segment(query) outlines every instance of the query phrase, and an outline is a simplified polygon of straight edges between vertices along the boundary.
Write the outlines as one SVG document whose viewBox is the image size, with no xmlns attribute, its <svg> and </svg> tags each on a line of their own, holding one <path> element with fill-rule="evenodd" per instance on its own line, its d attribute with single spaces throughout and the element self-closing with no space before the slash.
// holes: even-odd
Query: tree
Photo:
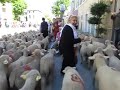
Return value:
<svg viewBox="0 0 120 90">
<path fill-rule="evenodd" d="M 70 0 L 57 0 L 52 7 L 52 13 L 56 16 L 60 17 L 61 13 L 60 10 L 60 5 L 63 4 L 64 4 L 66 9 L 67 9 L 70 3 Z"/>
<path fill-rule="evenodd" d="M 102 21 L 100 21 L 104 18 L 102 16 L 104 15 L 107 10 L 108 5 L 103 2 L 97 2 L 99 3 L 94 3 L 91 7 L 90 12 L 91 10 L 91 13 L 93 16 L 89 18 L 88 22 L 91 24 L 95 24 L 97 26 L 96 30 L 97 34 L 96 36 L 98 36 L 99 38 L 100 34 L 105 33 L 106 30 L 102 27 Z"/>
<path fill-rule="evenodd" d="M 50 16 L 46 14 L 45 17 L 50 23 L 52 21 L 50 17 L 48 17 Z"/>
<path fill-rule="evenodd" d="M 7 1 L 8 3 L 12 3 L 19 0 L 0 0 L 0 2 L 4 5 Z"/>
<path fill-rule="evenodd" d="M 13 4 L 13 10 L 14 18 L 15 20 L 19 20 L 20 16 L 21 15 L 25 12 L 24 11 L 27 7 L 27 5 L 24 0 L 16 0 L 18 1 L 14 1 Z"/>
</svg>

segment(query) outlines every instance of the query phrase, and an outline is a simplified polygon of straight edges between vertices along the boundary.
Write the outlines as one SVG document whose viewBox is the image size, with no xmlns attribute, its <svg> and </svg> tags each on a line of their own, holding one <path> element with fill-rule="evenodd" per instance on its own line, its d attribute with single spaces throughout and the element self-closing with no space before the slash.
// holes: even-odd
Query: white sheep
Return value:
<svg viewBox="0 0 120 90">
<path fill-rule="evenodd" d="M 31 53 L 36 49 L 40 49 L 37 45 L 33 45 L 33 44 L 27 47 L 27 48 L 30 52 Z"/>
<path fill-rule="evenodd" d="M 41 77 L 40 73 L 36 70 L 35 69 L 31 70 L 26 72 L 28 73 L 24 72 L 23 73 L 20 77 L 24 79 L 25 81 L 26 79 L 24 86 L 20 89 L 18 90 L 35 90 L 36 84 L 37 86 L 37 80 L 38 82 L 41 78 Z"/>
<path fill-rule="evenodd" d="M 49 36 L 45 37 L 41 42 L 42 46 L 43 44 L 43 49 L 47 49 L 47 47 L 49 43 Z"/>
<path fill-rule="evenodd" d="M 7 67 L 9 63 L 10 59 L 11 58 L 7 55 L 1 55 L 0 58 L 0 90 L 7 90 L 8 89 L 7 78 L 7 70 L 8 72 L 7 68 L 9 67 Z"/>
<path fill-rule="evenodd" d="M 66 67 L 63 71 L 65 74 L 63 79 L 62 88 L 61 90 L 85 90 L 84 83 L 83 79 L 81 77 L 77 71 L 72 67 L 68 67 L 70 66 Z"/>
<path fill-rule="evenodd" d="M 95 85 L 96 89 L 103 90 L 120 90 L 120 82 L 119 84 L 120 76 L 120 72 L 116 70 L 113 68 L 109 67 L 106 65 L 102 66 L 100 66 L 97 70 L 95 78 L 95 82 L 96 80 Z M 101 59 L 103 59 L 102 57 Z"/>
<path fill-rule="evenodd" d="M 31 62 L 33 59 L 34 61 L 34 58 L 30 56 L 27 55 L 29 55 L 29 51 L 25 48 L 23 52 L 23 56 L 20 57 L 20 58 L 9 65 L 9 72 L 10 72 L 15 68 L 19 67 Z"/>
<path fill-rule="evenodd" d="M 52 89 L 52 83 L 51 81 L 53 80 L 53 76 L 54 64 L 54 57 L 55 49 L 50 49 L 48 54 L 47 54 L 41 58 L 40 63 L 40 73 L 42 78 L 41 79 L 41 90 L 45 90 L 46 84 L 47 81 L 50 85 L 51 83 L 50 87 L 51 86 Z"/>
<path fill-rule="evenodd" d="M 97 70 L 97 68 L 100 68 L 98 67 L 103 66 L 107 64 L 106 61 L 108 58 L 108 56 L 104 56 L 103 52 L 99 51 L 101 52 L 98 52 L 92 56 L 87 58 L 90 60 L 94 60 L 93 69 L 94 72 L 98 71 Z M 105 61 L 102 59 L 101 58 L 101 57 L 105 59 Z M 100 58 L 100 59 L 99 60 L 99 58 Z M 105 62 L 105 63 L 104 64 L 104 62 Z"/>
<path fill-rule="evenodd" d="M 87 59 L 87 43 L 85 42 L 81 42 L 81 47 L 80 51 L 81 59 L 81 63 L 85 62 Z"/>
<path fill-rule="evenodd" d="M 20 76 L 24 71 L 29 70 L 35 69 L 39 71 L 40 64 L 40 60 L 43 55 L 45 55 L 39 50 L 41 49 L 37 49 L 33 52 L 34 60 L 33 61 L 23 66 L 21 66 L 17 68 L 13 69 L 13 70 L 10 75 L 9 80 L 10 85 L 11 89 L 14 85 L 19 89 L 23 87 L 22 86 L 24 85 L 24 80 L 20 78 Z"/>
<path fill-rule="evenodd" d="M 105 51 L 107 52 L 109 59 L 109 66 L 115 68 L 120 71 L 120 61 L 114 54 L 114 52 L 112 48 L 110 48 Z"/>
<path fill-rule="evenodd" d="M 94 52 L 95 54 L 91 57 L 93 58 L 92 60 L 90 56 L 88 56 L 88 65 L 90 68 L 91 61 L 96 58 L 94 57 L 98 54 L 105 55 L 103 53 L 103 49 L 100 47 L 98 47 Z M 94 67 L 94 62 L 93 65 Z"/>
<path fill-rule="evenodd" d="M 110 40 L 106 40 L 105 42 L 106 48 L 103 50 L 106 55 L 108 55 L 107 49 L 108 51 L 108 49 L 112 49 L 114 52 L 115 55 L 117 50 L 117 49 L 113 44 L 112 45 Z"/>
</svg>

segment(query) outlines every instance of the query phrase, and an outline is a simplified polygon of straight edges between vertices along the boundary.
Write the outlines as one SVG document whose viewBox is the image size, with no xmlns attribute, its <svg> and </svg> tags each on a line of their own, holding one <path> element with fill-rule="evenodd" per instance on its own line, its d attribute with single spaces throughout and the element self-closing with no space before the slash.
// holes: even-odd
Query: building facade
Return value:
<svg viewBox="0 0 120 90">
<path fill-rule="evenodd" d="M 94 25 L 89 24 L 88 21 L 91 16 L 90 9 L 92 4 L 96 3 L 100 1 L 103 1 L 101 0 L 72 0 L 71 3 L 71 13 L 77 15 L 78 15 L 79 19 L 79 30 L 82 32 L 86 32 L 95 36 L 96 34 L 96 26 Z M 111 18 L 111 13 L 116 12 L 118 12 L 120 8 L 120 0 L 102 0 L 111 7 L 109 7 L 110 11 L 106 13 L 105 14 L 104 19 L 102 21 L 104 26 L 107 30 L 107 36 L 106 34 L 104 38 L 109 39 L 111 39 L 113 26 L 113 22 Z"/>
<path fill-rule="evenodd" d="M 13 20 L 12 8 L 12 4 L 10 3 L 5 3 L 3 6 L 0 2 L 0 21 L 2 25 L 0 26 L 5 27 L 7 25 L 11 26 L 10 25 L 12 24 Z"/>
<path fill-rule="evenodd" d="M 72 0 L 71 3 L 71 14 L 77 15 L 78 17 L 79 28 L 80 32 L 85 32 L 90 34 L 95 35 L 95 26 L 94 25 L 90 25 L 88 22 L 89 17 L 91 16 L 90 12 L 90 8 L 92 4 L 99 1 L 100 0 Z"/>
<path fill-rule="evenodd" d="M 21 22 L 25 22 L 27 25 L 28 27 L 30 25 L 31 26 L 40 24 L 42 21 L 42 19 L 43 15 L 41 11 L 37 10 L 35 10 L 27 9 L 26 11 L 25 9 L 24 15 L 22 15 L 20 20 Z"/>
</svg>

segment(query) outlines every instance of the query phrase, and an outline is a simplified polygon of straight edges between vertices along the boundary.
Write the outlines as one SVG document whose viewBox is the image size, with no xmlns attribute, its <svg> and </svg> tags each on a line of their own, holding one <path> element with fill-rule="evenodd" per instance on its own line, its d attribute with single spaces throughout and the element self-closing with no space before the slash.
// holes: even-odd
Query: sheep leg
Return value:
<svg viewBox="0 0 120 90">
<path fill-rule="evenodd" d="M 41 90 L 45 90 L 46 84 L 46 78 L 43 76 L 41 79 Z"/>
<path fill-rule="evenodd" d="M 95 86 L 95 90 L 99 90 L 99 89 L 98 86 L 99 88 L 99 83 L 97 77 L 97 75 L 96 75 L 94 80 Z"/>
</svg>

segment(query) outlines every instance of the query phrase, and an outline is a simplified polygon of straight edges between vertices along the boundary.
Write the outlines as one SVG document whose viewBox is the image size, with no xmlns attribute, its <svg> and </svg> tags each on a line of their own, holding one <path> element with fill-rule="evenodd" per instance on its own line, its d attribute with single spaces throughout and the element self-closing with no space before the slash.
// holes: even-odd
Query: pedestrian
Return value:
<svg viewBox="0 0 120 90">
<path fill-rule="evenodd" d="M 42 18 L 43 23 L 42 21 L 40 28 L 41 34 L 42 32 L 44 37 L 48 36 L 48 24 L 45 20 L 45 18 Z"/>
<path fill-rule="evenodd" d="M 59 50 L 61 55 L 62 53 L 63 59 L 61 71 L 62 75 L 64 73 L 62 72 L 65 68 L 65 67 L 69 66 L 74 67 L 76 67 L 77 62 L 76 59 L 77 59 L 76 56 L 76 50 L 75 52 L 76 48 L 75 44 L 76 46 L 76 44 L 81 42 L 81 40 L 85 39 L 82 37 L 78 37 L 76 29 L 77 21 L 78 17 L 77 19 L 77 16 L 73 15 L 71 15 L 69 19 L 68 24 L 65 25 L 62 30 L 61 37 L 59 45 Z"/>
<path fill-rule="evenodd" d="M 53 31 L 54 39 L 56 39 L 56 36 L 59 31 L 59 26 L 60 28 L 59 21 L 57 19 L 54 23 L 53 21 Z"/>
</svg>

